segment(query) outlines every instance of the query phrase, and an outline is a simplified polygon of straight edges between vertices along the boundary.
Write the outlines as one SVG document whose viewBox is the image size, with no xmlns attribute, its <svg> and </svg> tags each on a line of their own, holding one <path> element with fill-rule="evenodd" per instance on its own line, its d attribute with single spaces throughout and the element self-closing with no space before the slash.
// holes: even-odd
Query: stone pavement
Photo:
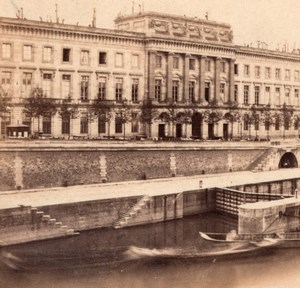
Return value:
<svg viewBox="0 0 300 288">
<path fill-rule="evenodd" d="M 300 168 L 293 168 L 291 169 L 283 169 L 274 171 L 260 172 L 255 172 L 247 171 L 208 175 L 200 175 L 185 177 L 177 177 L 165 179 L 157 179 L 142 181 L 136 181 L 87 185 L 53 188 L 49 188 L 28 190 L 0 192 L 0 210 L 10 208 L 16 207 L 20 205 L 36 207 L 69 203 L 82 202 L 87 201 L 144 195 L 148 195 L 152 196 L 159 195 L 164 195 L 183 192 L 184 191 L 199 189 L 199 182 L 202 181 L 202 188 L 224 187 L 263 182 L 267 182 L 285 179 L 300 178 Z"/>
</svg>

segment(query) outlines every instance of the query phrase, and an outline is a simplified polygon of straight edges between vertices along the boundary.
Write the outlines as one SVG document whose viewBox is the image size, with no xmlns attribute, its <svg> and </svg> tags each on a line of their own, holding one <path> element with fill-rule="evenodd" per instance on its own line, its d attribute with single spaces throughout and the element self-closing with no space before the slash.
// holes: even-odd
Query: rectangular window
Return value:
<svg viewBox="0 0 300 288">
<path fill-rule="evenodd" d="M 249 87 L 250 86 L 246 85 L 244 87 L 244 104 L 247 105 L 249 104 Z"/>
<path fill-rule="evenodd" d="M 23 73 L 22 89 L 22 93 L 24 96 L 25 97 L 29 97 L 32 89 L 32 73 L 28 73 L 27 72 Z"/>
<path fill-rule="evenodd" d="M 275 78 L 276 80 L 280 80 L 281 78 L 281 70 L 278 68 L 276 68 L 275 71 Z"/>
<path fill-rule="evenodd" d="M 290 102 L 290 90 L 291 89 L 287 88 L 285 90 L 285 103 L 288 105 L 292 104 Z"/>
<path fill-rule="evenodd" d="M 179 57 L 173 57 L 173 69 L 179 69 Z"/>
<path fill-rule="evenodd" d="M 71 98 L 71 76 L 69 75 L 62 75 L 62 97 L 63 99 L 67 99 Z"/>
<path fill-rule="evenodd" d="M 239 73 L 238 64 L 234 64 L 234 75 L 238 75 Z"/>
<path fill-rule="evenodd" d="M 87 115 L 82 115 L 80 119 L 80 133 L 83 134 L 88 134 L 88 120 Z"/>
<path fill-rule="evenodd" d="M 81 82 L 80 84 L 81 88 L 80 86 L 81 94 L 81 100 L 83 101 L 87 101 L 89 98 L 89 76 L 81 76 Z"/>
<path fill-rule="evenodd" d="M 259 86 L 255 86 L 255 94 L 254 92 L 255 100 L 254 98 L 255 102 L 255 105 L 259 105 L 260 101 L 260 87 Z"/>
<path fill-rule="evenodd" d="M 118 78 L 116 79 L 115 94 L 116 102 L 122 102 L 123 86 L 123 80 L 122 78 Z"/>
<path fill-rule="evenodd" d="M 99 52 L 99 64 L 102 65 L 106 65 L 107 63 L 107 53 L 105 52 Z"/>
<path fill-rule="evenodd" d="M 105 98 L 106 100 L 106 78 L 104 77 L 100 77 L 99 81 L 98 92 L 98 99 L 104 100 Z"/>
<path fill-rule="evenodd" d="M 285 80 L 290 80 L 290 71 L 291 70 L 287 69 L 285 71 Z"/>
<path fill-rule="evenodd" d="M 133 79 L 132 84 L 132 102 L 134 102 L 134 103 L 138 102 L 138 92 L 139 80 L 137 79 Z"/>
<path fill-rule="evenodd" d="M 139 128 L 138 123 L 138 113 L 134 112 L 132 113 L 131 128 L 131 132 L 134 133 L 138 133 Z"/>
<path fill-rule="evenodd" d="M 52 126 L 51 123 L 51 116 L 43 116 L 43 123 L 42 121 L 43 133 L 46 134 L 51 134 L 52 127 L 50 126 Z"/>
<path fill-rule="evenodd" d="M 162 85 L 162 80 L 158 79 L 156 79 L 155 82 L 155 98 L 159 103 L 162 99 L 161 100 Z"/>
<path fill-rule="evenodd" d="M 5 72 L 7 71 L 3 72 L 2 71 L 1 82 L 1 87 L 5 92 L 9 92 L 10 91 L 12 87 L 11 88 L 12 82 L 12 73 L 10 72 Z"/>
<path fill-rule="evenodd" d="M 260 66 L 255 66 L 255 77 L 260 77 Z"/>
<path fill-rule="evenodd" d="M 234 101 L 237 102 L 238 102 L 238 85 L 235 85 L 234 88 Z"/>
<path fill-rule="evenodd" d="M 271 98 L 270 87 L 265 87 L 265 98 L 267 102 L 267 104 L 271 104 Z"/>
<path fill-rule="evenodd" d="M 280 87 L 276 87 L 275 90 L 275 105 L 280 105 Z"/>
<path fill-rule="evenodd" d="M 81 65 L 89 65 L 89 51 L 87 50 L 81 50 L 80 55 L 80 61 Z"/>
<path fill-rule="evenodd" d="M 23 48 L 23 60 L 26 61 L 32 61 L 32 45 L 24 45 Z"/>
<path fill-rule="evenodd" d="M 12 45 L 8 43 L 3 43 L 2 46 L 2 59 L 10 59 L 12 55 L 11 51 Z"/>
<path fill-rule="evenodd" d="M 266 67 L 265 70 L 265 77 L 266 79 L 270 79 L 271 77 L 271 68 L 270 67 Z"/>
<path fill-rule="evenodd" d="M 52 62 L 52 47 L 43 47 L 43 61 L 46 62 Z"/>
<path fill-rule="evenodd" d="M 225 92 L 225 83 L 220 83 L 220 95 L 223 96 L 224 96 Z"/>
<path fill-rule="evenodd" d="M 295 106 L 299 106 L 299 89 L 295 89 L 294 92 L 294 104 Z"/>
<path fill-rule="evenodd" d="M 63 48 L 62 59 L 63 62 L 69 62 L 72 60 L 70 59 L 71 53 L 71 49 L 69 48 Z"/>
<path fill-rule="evenodd" d="M 115 118 L 115 133 L 119 133 L 119 134 L 123 132 L 122 126 L 123 127 L 122 123 L 122 119 L 121 119 L 120 115 L 117 114 Z"/>
<path fill-rule="evenodd" d="M 156 55 L 156 68 L 161 68 L 162 66 L 162 56 L 160 55 Z"/>
<path fill-rule="evenodd" d="M 195 61 L 196 63 L 195 59 L 189 59 L 189 70 L 195 70 Z"/>
<path fill-rule="evenodd" d="M 299 70 L 295 70 L 294 73 L 294 79 L 295 81 L 299 81 L 300 80 L 299 75 Z"/>
<path fill-rule="evenodd" d="M 178 102 L 178 98 L 179 86 L 179 81 L 175 80 L 173 80 L 172 83 L 172 99 L 174 102 Z"/>
<path fill-rule="evenodd" d="M 195 82 L 193 81 L 189 81 L 189 100 L 190 102 L 194 102 L 195 100 Z"/>
<path fill-rule="evenodd" d="M 118 67 L 123 67 L 123 54 L 121 53 L 116 53 L 115 58 L 115 66 Z"/>
<path fill-rule="evenodd" d="M 62 118 L 62 124 L 61 131 L 62 129 L 62 134 L 70 134 L 70 118 L 65 116 L 63 117 Z"/>
<path fill-rule="evenodd" d="M 248 117 L 245 117 L 244 119 L 244 123 L 243 127 L 245 131 L 248 131 L 249 127 L 249 122 Z"/>
<path fill-rule="evenodd" d="M 106 124 L 105 119 L 106 115 L 104 114 L 103 114 L 99 116 L 98 119 L 98 134 L 105 133 L 106 133 Z"/>
<path fill-rule="evenodd" d="M 244 76 L 250 76 L 250 69 L 249 65 L 244 65 Z"/>
<path fill-rule="evenodd" d="M 205 70 L 206 72 L 210 72 L 211 70 L 211 61 L 209 60 L 205 60 Z"/>
<path fill-rule="evenodd" d="M 275 129 L 277 132 L 280 128 L 280 119 L 278 115 L 275 119 Z"/>
<path fill-rule="evenodd" d="M 52 97 L 52 74 L 50 73 L 44 73 L 43 76 L 43 81 L 42 86 L 43 94 L 47 97 L 49 98 Z"/>
<path fill-rule="evenodd" d="M 131 60 L 131 64 L 132 68 L 139 68 L 139 55 L 134 54 L 133 56 L 132 54 Z"/>
<path fill-rule="evenodd" d="M 221 71 L 222 73 L 226 73 L 226 63 L 227 62 L 223 61 L 221 63 Z"/>
</svg>

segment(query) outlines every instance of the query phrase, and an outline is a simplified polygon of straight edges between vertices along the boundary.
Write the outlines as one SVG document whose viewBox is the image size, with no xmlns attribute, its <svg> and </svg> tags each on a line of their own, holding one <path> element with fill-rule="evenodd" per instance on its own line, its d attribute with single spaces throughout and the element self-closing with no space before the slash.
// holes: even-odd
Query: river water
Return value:
<svg viewBox="0 0 300 288">
<path fill-rule="evenodd" d="M 199 237 L 199 231 L 214 232 L 226 232 L 237 228 L 237 222 L 224 216 L 213 214 L 206 214 L 169 222 L 117 230 L 111 229 L 104 229 L 82 232 L 79 236 L 61 239 L 51 240 L 3 248 L 1 252 L 2 260 L 12 259 L 8 263 L 16 269 L 11 269 L 2 262 L 0 266 L 0 288 L 63 288 L 67 287 L 76 288 L 96 287 L 119 288 L 151 287 L 156 288 L 182 287 L 187 288 L 201 287 L 227 288 L 240 287 L 244 288 L 253 287 L 300 287 L 300 249 L 276 249 L 267 254 L 244 258 L 207 261 L 201 261 L 196 257 L 198 249 L 204 245 Z M 160 250 L 175 253 L 175 257 L 170 258 L 154 257 Z M 132 253 L 136 249 L 143 252 L 143 257 L 136 258 Z M 188 251 L 190 257 L 186 259 L 180 256 Z"/>
</svg>

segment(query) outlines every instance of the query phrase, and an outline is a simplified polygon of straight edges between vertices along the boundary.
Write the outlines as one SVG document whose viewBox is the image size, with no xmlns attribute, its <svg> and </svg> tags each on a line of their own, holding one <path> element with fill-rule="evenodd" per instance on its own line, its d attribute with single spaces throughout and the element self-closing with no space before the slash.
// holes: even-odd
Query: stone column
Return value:
<svg viewBox="0 0 300 288">
<path fill-rule="evenodd" d="M 235 84 L 235 78 L 234 69 L 235 63 L 235 59 L 230 59 L 230 67 L 229 71 L 230 69 L 229 80 L 229 96 L 228 98 L 229 102 L 232 101 L 234 101 Z"/>
<path fill-rule="evenodd" d="M 215 86 L 215 96 L 214 101 L 215 99 L 216 103 L 219 103 L 220 101 L 220 65 L 221 57 L 220 59 L 219 57 L 215 59 L 215 84 L 214 82 Z"/>
<path fill-rule="evenodd" d="M 155 73 L 156 59 L 156 55 L 155 51 L 150 51 L 148 55 L 149 56 L 148 70 L 149 68 L 148 75 L 148 99 L 155 99 Z"/>
<path fill-rule="evenodd" d="M 184 65 L 183 82 L 183 93 L 182 100 L 184 103 L 184 101 L 189 99 L 189 63 L 190 55 L 188 54 L 186 54 L 184 60 Z"/>
<path fill-rule="evenodd" d="M 200 103 L 206 102 L 205 99 L 205 60 L 208 58 L 205 56 L 200 56 L 199 59 L 200 64 L 199 67 L 199 76 L 200 74 L 199 81 L 199 95 L 198 99 Z"/>
<path fill-rule="evenodd" d="M 167 83 L 166 88 L 167 86 L 166 100 L 168 100 L 172 99 L 172 86 L 173 74 L 172 76 L 173 68 L 173 59 L 174 53 L 170 53 L 168 54 L 167 69 Z"/>
</svg>

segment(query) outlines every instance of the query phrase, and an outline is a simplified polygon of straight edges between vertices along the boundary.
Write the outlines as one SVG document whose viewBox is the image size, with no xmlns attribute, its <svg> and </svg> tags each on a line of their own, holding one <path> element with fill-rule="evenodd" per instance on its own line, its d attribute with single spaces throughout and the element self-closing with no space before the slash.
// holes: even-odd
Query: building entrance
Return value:
<svg viewBox="0 0 300 288">
<path fill-rule="evenodd" d="M 195 139 L 202 139 L 202 117 L 200 113 L 195 113 L 192 117 L 192 137 Z"/>
<path fill-rule="evenodd" d="M 165 136 L 165 124 L 159 124 L 158 129 L 158 137 L 160 138 L 164 138 Z"/>
</svg>

